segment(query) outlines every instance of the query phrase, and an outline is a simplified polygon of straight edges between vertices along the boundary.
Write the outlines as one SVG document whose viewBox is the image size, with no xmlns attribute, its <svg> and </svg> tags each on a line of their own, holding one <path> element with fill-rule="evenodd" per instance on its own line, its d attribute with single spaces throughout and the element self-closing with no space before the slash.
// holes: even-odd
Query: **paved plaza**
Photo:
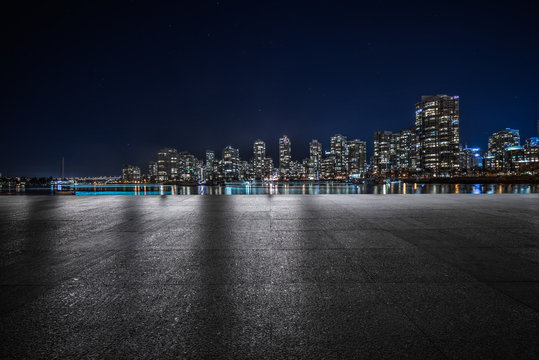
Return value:
<svg viewBox="0 0 539 360">
<path fill-rule="evenodd" d="M 539 195 L 344 195 L 282 196 L 0 196 L 0 331 L 2 359 L 98 358 L 273 359 L 337 359 L 382 358 L 448 359 L 539 358 Z"/>
</svg>

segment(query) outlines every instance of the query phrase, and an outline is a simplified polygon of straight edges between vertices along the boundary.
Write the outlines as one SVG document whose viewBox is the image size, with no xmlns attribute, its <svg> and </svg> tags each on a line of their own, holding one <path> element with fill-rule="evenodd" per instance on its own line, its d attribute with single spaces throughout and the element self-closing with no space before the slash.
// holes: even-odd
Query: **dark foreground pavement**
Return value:
<svg viewBox="0 0 539 360">
<path fill-rule="evenodd" d="M 82 197 L 0 196 L 0 320 L 1 358 L 235 358 L 297 358 L 302 359 L 351 358 L 486 358 L 539 358 L 539 195 L 398 195 L 256 196 Z"/>
</svg>

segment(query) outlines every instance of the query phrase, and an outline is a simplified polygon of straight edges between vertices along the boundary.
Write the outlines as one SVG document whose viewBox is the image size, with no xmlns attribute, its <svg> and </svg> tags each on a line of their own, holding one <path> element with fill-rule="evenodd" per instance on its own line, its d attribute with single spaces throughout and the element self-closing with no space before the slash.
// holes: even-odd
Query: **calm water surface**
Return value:
<svg viewBox="0 0 539 360">
<path fill-rule="evenodd" d="M 410 184 L 395 182 L 396 183 L 374 185 L 370 184 L 328 183 L 265 183 L 257 184 L 241 183 L 218 186 L 208 186 L 204 185 L 194 186 L 164 185 L 104 185 L 80 184 L 75 186 L 77 196 L 100 195 L 271 195 L 290 194 L 305 195 L 330 194 L 464 194 L 539 193 L 539 184 Z M 17 187 L 7 188 L 0 188 L 0 194 L 53 194 L 52 188 L 31 188 Z"/>
</svg>

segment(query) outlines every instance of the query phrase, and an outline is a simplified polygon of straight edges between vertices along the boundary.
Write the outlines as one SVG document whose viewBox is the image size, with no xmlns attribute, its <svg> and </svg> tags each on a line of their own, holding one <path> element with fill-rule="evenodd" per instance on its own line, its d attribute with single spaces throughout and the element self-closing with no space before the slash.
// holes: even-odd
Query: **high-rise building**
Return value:
<svg viewBox="0 0 539 360">
<path fill-rule="evenodd" d="M 289 139 L 285 134 L 279 140 L 279 175 L 284 178 L 288 177 L 290 173 L 291 151 L 291 143 Z"/>
<path fill-rule="evenodd" d="M 266 178 L 270 178 L 273 177 L 274 174 L 273 173 L 274 169 L 273 160 L 271 157 L 266 157 L 264 161 L 264 165 L 265 173 L 264 177 Z"/>
<path fill-rule="evenodd" d="M 222 155 L 223 167 L 223 176 L 225 180 L 240 180 L 240 168 L 241 166 L 239 154 L 239 149 L 234 148 L 229 145 L 223 149 Z"/>
<path fill-rule="evenodd" d="M 322 144 L 315 139 L 313 139 L 309 145 L 309 150 L 310 154 L 308 168 L 308 176 L 310 180 L 318 180 L 320 175 L 321 168 L 322 154 Z"/>
<path fill-rule="evenodd" d="M 488 152 L 491 153 L 503 152 L 506 148 L 520 145 L 520 139 L 519 130 L 507 128 L 494 133 L 489 137 L 488 142 Z"/>
<path fill-rule="evenodd" d="M 447 176 L 458 170 L 459 166 L 460 145 L 459 144 L 459 96 L 437 95 L 431 96 L 422 96 L 421 101 L 415 104 L 415 126 L 417 135 L 419 155 L 419 165 L 418 169 L 425 174 Z"/>
<path fill-rule="evenodd" d="M 291 179 L 297 179 L 300 177 L 301 173 L 301 163 L 297 162 L 299 161 L 292 160 L 290 163 L 290 169 L 288 174 L 288 178 Z"/>
<path fill-rule="evenodd" d="M 239 179 L 244 179 L 248 177 L 250 175 L 249 170 L 250 166 L 248 161 L 242 160 L 240 158 L 239 174 L 240 172 Z"/>
<path fill-rule="evenodd" d="M 366 169 L 366 142 L 362 141 L 358 139 L 348 141 L 348 169 L 350 177 L 363 177 L 365 173 Z"/>
<path fill-rule="evenodd" d="M 157 179 L 158 171 L 157 162 L 153 161 L 151 161 L 149 162 L 148 173 L 149 178 L 151 181 L 155 181 Z"/>
<path fill-rule="evenodd" d="M 266 145 L 264 141 L 259 139 L 254 142 L 253 149 L 253 170 L 255 179 L 264 179 L 267 172 L 265 167 L 266 151 Z"/>
<path fill-rule="evenodd" d="M 195 172 L 194 179 L 199 180 L 205 180 L 206 178 L 206 173 L 205 164 L 204 160 L 196 158 L 195 159 Z"/>
<path fill-rule="evenodd" d="M 300 165 L 299 172 L 299 178 L 303 180 L 307 180 L 309 179 L 309 175 L 311 171 L 310 169 L 311 167 L 310 158 L 304 158 L 299 165 Z"/>
<path fill-rule="evenodd" d="M 122 180 L 125 181 L 139 181 L 141 178 L 141 172 L 139 167 L 138 166 L 130 165 L 125 165 L 122 170 Z"/>
<path fill-rule="evenodd" d="M 197 180 L 196 162 L 196 158 L 191 154 L 187 151 L 183 151 L 178 154 L 179 161 L 178 172 L 178 177 L 183 181 L 193 181 Z"/>
<path fill-rule="evenodd" d="M 395 135 L 395 153 L 394 168 L 398 169 L 399 173 L 404 174 L 417 171 L 417 165 L 418 161 L 416 149 L 416 135 L 415 128 L 403 129 L 401 132 Z"/>
<path fill-rule="evenodd" d="M 489 137 L 487 154 L 485 158 L 485 166 L 488 171 L 494 172 L 498 172 L 502 171 L 506 168 L 505 164 L 506 160 L 505 153 L 508 148 L 520 146 L 520 139 L 519 130 L 507 128 L 494 133 Z"/>
<path fill-rule="evenodd" d="M 215 152 L 212 150 L 206 150 L 206 164 L 205 162 L 206 169 L 210 170 L 208 171 L 213 171 L 214 167 L 215 156 Z"/>
<path fill-rule="evenodd" d="M 178 153 L 176 149 L 170 148 L 166 148 L 159 150 L 158 155 L 157 168 L 158 166 L 157 181 L 172 181 L 177 180 L 178 176 Z"/>
<path fill-rule="evenodd" d="M 327 180 L 335 178 L 334 177 L 335 169 L 335 161 L 334 156 L 330 154 L 326 154 L 326 158 L 322 159 L 320 177 L 323 179 Z"/>
<path fill-rule="evenodd" d="M 203 165 L 203 169 L 202 173 L 200 177 L 205 180 L 214 180 L 217 175 L 217 163 L 215 157 L 215 152 L 212 150 L 206 150 L 205 155 L 205 162 Z"/>
<path fill-rule="evenodd" d="M 337 134 L 330 138 L 330 151 L 333 156 L 334 160 L 334 177 L 338 179 L 348 178 L 348 151 L 347 140 L 345 136 Z"/>
<path fill-rule="evenodd" d="M 391 171 L 393 164 L 392 160 L 394 159 L 395 153 L 395 141 L 396 137 L 394 135 L 391 131 L 380 131 L 374 133 L 374 152 L 371 165 L 374 172 L 380 175 L 385 175 Z"/>
</svg>

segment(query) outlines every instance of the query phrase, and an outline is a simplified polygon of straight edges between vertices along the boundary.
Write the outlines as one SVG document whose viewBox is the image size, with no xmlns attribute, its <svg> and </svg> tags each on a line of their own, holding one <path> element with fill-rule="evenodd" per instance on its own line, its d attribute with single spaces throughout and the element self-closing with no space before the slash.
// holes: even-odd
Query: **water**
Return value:
<svg viewBox="0 0 539 360">
<path fill-rule="evenodd" d="M 145 185 L 104 185 L 80 184 L 75 186 L 77 196 L 114 195 L 242 195 L 273 195 L 290 194 L 305 195 L 328 194 L 456 194 L 490 194 L 513 193 L 518 194 L 539 193 L 539 184 L 410 184 L 395 182 L 396 183 L 374 185 L 370 184 L 332 183 L 263 183 L 258 184 L 240 183 L 217 186 L 210 186 L 202 185 L 196 186 L 162 185 L 149 184 Z M 54 194 L 52 188 L 0 187 L 0 194 Z"/>
</svg>

